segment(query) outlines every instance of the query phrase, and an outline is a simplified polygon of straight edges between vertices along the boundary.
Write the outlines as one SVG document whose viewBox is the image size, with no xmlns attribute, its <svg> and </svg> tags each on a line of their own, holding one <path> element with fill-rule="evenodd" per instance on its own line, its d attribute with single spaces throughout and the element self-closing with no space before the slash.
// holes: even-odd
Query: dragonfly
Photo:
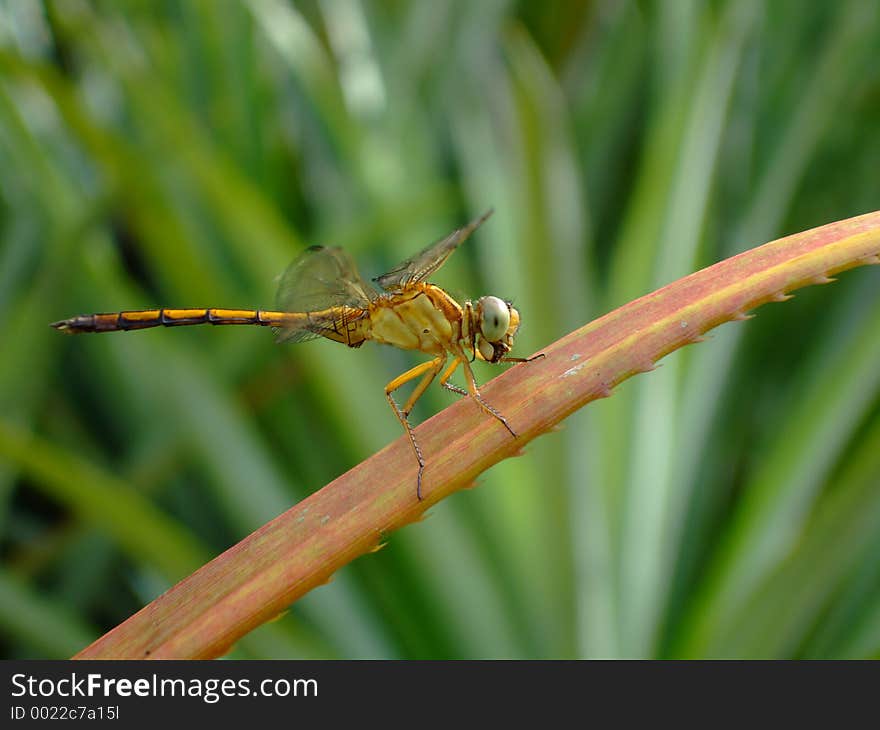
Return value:
<svg viewBox="0 0 880 730">
<path fill-rule="evenodd" d="M 275 310 L 207 308 L 152 309 L 80 315 L 52 323 L 52 327 L 69 334 L 136 330 L 161 326 L 210 325 L 254 325 L 274 328 L 277 343 L 296 343 L 320 337 L 339 342 L 351 348 L 359 348 L 368 340 L 430 355 L 431 359 L 406 371 L 385 385 L 385 396 L 409 438 L 418 466 L 416 496 L 421 501 L 425 460 L 409 419 L 412 408 L 439 374 L 440 385 L 454 393 L 472 398 L 484 412 L 501 423 L 515 439 L 517 435 L 506 418 L 481 396 L 471 365 L 475 359 L 491 363 L 527 362 L 542 356 L 523 358 L 509 356 L 521 321 L 519 312 L 510 301 L 491 295 L 460 304 L 445 290 L 426 281 L 493 212 L 491 208 L 482 215 L 435 242 L 374 280 L 378 288 L 363 279 L 350 255 L 340 247 L 311 246 L 298 256 L 280 277 Z M 404 385 L 421 377 L 402 407 L 393 396 Z M 449 380 L 459 367 L 463 369 L 467 389 L 458 387 Z"/>
</svg>

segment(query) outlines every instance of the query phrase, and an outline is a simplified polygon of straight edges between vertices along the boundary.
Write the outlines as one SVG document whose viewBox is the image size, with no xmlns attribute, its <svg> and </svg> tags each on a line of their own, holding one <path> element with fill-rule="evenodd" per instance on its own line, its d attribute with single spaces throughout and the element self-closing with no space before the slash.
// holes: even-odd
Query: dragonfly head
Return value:
<svg viewBox="0 0 880 730">
<path fill-rule="evenodd" d="M 508 302 L 493 296 L 485 296 L 477 301 L 474 314 L 474 319 L 477 349 L 481 358 L 492 363 L 497 363 L 509 353 L 513 346 L 513 339 L 519 327 L 520 319 L 518 311 Z"/>
</svg>

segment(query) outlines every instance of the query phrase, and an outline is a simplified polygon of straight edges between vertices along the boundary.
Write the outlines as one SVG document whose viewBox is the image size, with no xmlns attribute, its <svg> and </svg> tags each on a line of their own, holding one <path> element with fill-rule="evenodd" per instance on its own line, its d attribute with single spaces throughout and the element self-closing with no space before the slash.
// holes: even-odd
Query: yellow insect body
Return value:
<svg viewBox="0 0 880 730">
<path fill-rule="evenodd" d="M 370 338 L 378 342 L 409 350 L 417 350 L 430 354 L 439 354 L 448 350 L 448 343 L 458 342 L 460 333 L 461 309 L 439 288 L 430 285 L 420 284 L 412 291 L 387 299 L 380 299 L 370 307 Z M 457 321 L 449 318 L 450 309 L 457 315 Z M 438 300 L 448 307 L 441 309 L 438 305 Z M 455 310 L 447 305 L 454 304 Z"/>
<path fill-rule="evenodd" d="M 156 309 L 82 315 L 56 322 L 52 326 L 69 333 L 122 331 L 160 326 L 248 324 L 273 327 L 278 334 L 278 342 L 298 342 L 320 336 L 357 348 L 369 340 L 435 356 L 392 380 L 385 388 L 386 397 L 410 439 L 418 462 L 417 495 L 421 500 L 422 475 L 425 463 L 408 418 L 416 401 L 439 374 L 442 386 L 459 394 L 471 396 L 485 412 L 497 419 L 516 437 L 507 420 L 480 397 L 469 361 L 479 359 L 494 363 L 524 361 L 508 356 L 520 322 L 519 312 L 508 302 L 489 296 L 459 305 L 445 290 L 424 281 L 490 215 L 491 211 L 438 241 L 375 280 L 382 287 L 381 293 L 362 279 L 350 257 L 340 248 L 311 247 L 295 260 L 280 279 L 277 311 L 208 308 Z M 422 378 L 402 408 L 395 401 L 391 393 L 418 377 Z M 464 368 L 467 390 L 447 382 L 459 366 Z M 444 371 L 448 357 L 454 358 Z"/>
</svg>

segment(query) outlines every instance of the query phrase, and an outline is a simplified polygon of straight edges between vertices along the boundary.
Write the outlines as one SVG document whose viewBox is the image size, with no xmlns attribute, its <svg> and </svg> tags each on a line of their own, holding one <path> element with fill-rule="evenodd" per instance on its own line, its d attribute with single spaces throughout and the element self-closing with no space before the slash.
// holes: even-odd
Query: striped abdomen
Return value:
<svg viewBox="0 0 880 730">
<path fill-rule="evenodd" d="M 359 347 L 370 335 L 370 322 L 367 310 L 345 306 L 339 306 L 312 312 L 287 312 L 212 308 L 186 309 L 153 309 L 82 315 L 52 323 L 52 327 L 71 334 L 135 330 L 161 326 L 167 327 L 205 324 L 220 325 L 255 325 L 271 327 L 276 330 L 278 342 L 296 342 L 315 337 L 322 336 L 352 347 Z"/>
<path fill-rule="evenodd" d="M 206 309 L 157 309 L 83 315 L 52 323 L 53 328 L 72 333 L 85 333 L 123 331 L 161 326 L 178 326 L 203 324 L 226 325 L 238 324 L 283 327 L 294 324 L 295 318 L 304 316 L 290 313 L 255 310 L 242 310 L 210 308 Z"/>
</svg>

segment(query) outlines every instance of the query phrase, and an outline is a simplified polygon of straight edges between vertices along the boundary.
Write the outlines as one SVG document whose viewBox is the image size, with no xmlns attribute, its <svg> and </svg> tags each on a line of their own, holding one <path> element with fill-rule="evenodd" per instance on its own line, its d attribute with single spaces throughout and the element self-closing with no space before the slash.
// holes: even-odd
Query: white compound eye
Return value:
<svg viewBox="0 0 880 730">
<path fill-rule="evenodd" d="M 483 337 L 490 342 L 499 342 L 506 334 L 510 324 L 510 312 L 507 304 L 499 298 L 492 296 L 486 296 L 481 299 L 481 317 L 480 326 Z"/>
</svg>

